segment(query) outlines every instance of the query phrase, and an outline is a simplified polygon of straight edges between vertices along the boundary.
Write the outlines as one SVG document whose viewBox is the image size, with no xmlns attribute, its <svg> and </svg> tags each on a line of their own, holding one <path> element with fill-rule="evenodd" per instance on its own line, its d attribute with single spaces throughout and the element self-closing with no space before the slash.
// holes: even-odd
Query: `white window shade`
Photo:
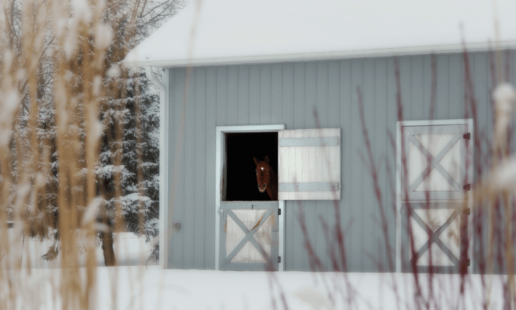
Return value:
<svg viewBox="0 0 516 310">
<path fill-rule="evenodd" d="M 279 200 L 340 200 L 341 194 L 341 137 L 340 128 L 330 129 L 316 129 L 284 130 L 278 132 L 279 159 L 278 166 L 278 188 Z"/>
</svg>

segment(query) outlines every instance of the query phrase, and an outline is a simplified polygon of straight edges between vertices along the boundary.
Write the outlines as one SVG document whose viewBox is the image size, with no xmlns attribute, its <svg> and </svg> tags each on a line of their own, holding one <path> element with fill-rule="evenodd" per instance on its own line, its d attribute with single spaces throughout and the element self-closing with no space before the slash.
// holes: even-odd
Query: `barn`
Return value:
<svg viewBox="0 0 516 310">
<path fill-rule="evenodd" d="M 489 166 L 494 115 L 491 94 L 498 81 L 516 82 L 516 31 L 516 3 L 507 1 L 433 1 L 245 0 L 193 1 L 127 55 L 125 65 L 146 67 L 152 77 L 151 67 L 164 67 L 161 79 L 153 78 L 161 90 L 160 209 L 160 264 L 165 268 L 232 270 L 335 270 L 355 272 L 414 271 L 459 272 L 463 267 L 470 272 L 483 272 L 488 249 L 487 229 L 477 229 L 487 216 L 467 199 Z M 498 261 L 494 269 L 502 272 L 504 263 Z M 495 248 L 503 252 L 502 239 Z"/>
</svg>

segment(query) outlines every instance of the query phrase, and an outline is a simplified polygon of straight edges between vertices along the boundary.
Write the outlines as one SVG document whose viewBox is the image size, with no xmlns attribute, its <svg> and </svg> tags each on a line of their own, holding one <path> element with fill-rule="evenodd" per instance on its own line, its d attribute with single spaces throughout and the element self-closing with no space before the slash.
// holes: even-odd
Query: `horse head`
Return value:
<svg viewBox="0 0 516 310">
<path fill-rule="evenodd" d="M 269 159 L 267 155 L 264 160 L 265 161 L 258 161 L 257 159 L 253 157 L 254 161 L 256 165 L 256 172 L 258 187 L 258 188 L 261 194 L 267 191 L 268 187 L 270 188 L 271 184 L 271 180 L 272 168 L 269 164 Z"/>
</svg>

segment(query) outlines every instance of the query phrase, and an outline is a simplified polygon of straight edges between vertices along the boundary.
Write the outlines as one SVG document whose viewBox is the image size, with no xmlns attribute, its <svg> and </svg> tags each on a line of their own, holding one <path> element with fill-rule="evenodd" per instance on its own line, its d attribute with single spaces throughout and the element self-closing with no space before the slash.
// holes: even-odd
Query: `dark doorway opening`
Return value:
<svg viewBox="0 0 516 310">
<path fill-rule="evenodd" d="M 266 201 L 270 199 L 267 193 L 260 193 L 257 186 L 256 170 L 256 165 L 254 162 L 253 157 L 262 162 L 267 155 L 270 164 L 275 172 L 278 173 L 278 136 L 277 132 L 268 133 L 229 133 L 225 135 L 226 147 L 226 201 Z"/>
</svg>

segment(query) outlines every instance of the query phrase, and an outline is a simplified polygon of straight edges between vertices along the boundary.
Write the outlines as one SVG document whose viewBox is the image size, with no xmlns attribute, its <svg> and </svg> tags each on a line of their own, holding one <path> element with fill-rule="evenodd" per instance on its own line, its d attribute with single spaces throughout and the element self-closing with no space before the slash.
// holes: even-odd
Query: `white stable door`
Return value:
<svg viewBox="0 0 516 310">
<path fill-rule="evenodd" d="M 470 236 L 468 228 L 471 216 L 467 198 L 470 193 L 473 176 L 473 125 L 471 120 L 452 120 L 448 121 L 407 121 L 398 123 L 397 159 L 397 174 L 398 236 L 397 241 L 398 271 L 412 272 L 414 267 L 421 272 L 443 272 L 452 273 L 459 272 L 461 268 L 467 268 L 470 264 L 469 252 Z"/>
</svg>

